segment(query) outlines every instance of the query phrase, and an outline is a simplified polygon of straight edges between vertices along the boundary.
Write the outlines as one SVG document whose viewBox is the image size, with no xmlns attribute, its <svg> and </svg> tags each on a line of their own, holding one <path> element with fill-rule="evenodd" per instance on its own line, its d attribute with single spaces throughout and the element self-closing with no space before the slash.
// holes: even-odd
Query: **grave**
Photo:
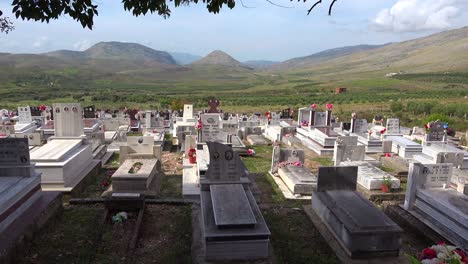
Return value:
<svg viewBox="0 0 468 264">
<path fill-rule="evenodd" d="M 339 166 L 341 162 L 346 161 L 363 161 L 365 158 L 365 145 L 358 145 L 358 140 L 357 136 L 339 136 L 335 142 L 334 149 L 334 154 L 333 158 L 335 166 Z"/>
<path fill-rule="evenodd" d="M 357 166 L 358 168 L 357 183 L 363 187 L 367 190 L 371 191 L 376 190 L 380 190 L 385 178 L 389 179 L 391 181 L 391 185 L 390 189 L 394 189 L 395 190 L 400 189 L 400 180 L 388 173 L 383 171 L 377 167 L 367 162 L 363 161 L 344 161 L 339 164 L 345 166 Z"/>
<path fill-rule="evenodd" d="M 153 137 L 149 136 L 131 136 L 127 138 L 127 145 L 120 145 L 120 153 L 119 157 L 120 161 L 120 164 L 123 164 L 125 160 L 130 159 L 156 159 L 161 160 L 162 154 L 162 150 L 161 145 L 155 145 Z"/>
<path fill-rule="evenodd" d="M 432 121 L 427 124 L 426 127 L 426 134 L 424 139 L 424 143 L 429 142 L 434 142 L 432 141 L 441 142 L 439 141 L 446 142 L 447 140 L 447 133 L 446 129 L 448 128 L 448 125 L 444 123 L 439 120 L 435 120 L 437 121 Z"/>
<path fill-rule="evenodd" d="M 247 136 L 247 140 L 252 146 L 263 145 L 268 145 L 269 143 L 269 141 L 262 135 L 261 135 L 252 134 Z"/>
<path fill-rule="evenodd" d="M 126 159 L 111 177 L 112 183 L 110 191 L 114 197 L 117 194 L 137 193 L 144 196 L 147 195 L 154 194 L 154 191 L 150 188 L 152 183 L 156 178 L 161 166 L 160 161 L 156 159 Z"/>
<path fill-rule="evenodd" d="M 358 119 L 354 113 L 351 120 L 351 135 L 358 136 L 358 142 L 366 147 L 366 153 L 377 153 L 382 152 L 383 143 L 381 137 L 381 131 L 385 128 L 382 126 L 377 124 L 373 126 L 369 129 L 368 123 L 366 119 Z"/>
<path fill-rule="evenodd" d="M 422 146 L 419 144 L 415 142 L 404 137 L 398 136 L 390 136 L 386 139 L 392 141 L 392 152 L 406 159 L 410 159 L 411 158 L 415 155 L 422 153 Z"/>
<path fill-rule="evenodd" d="M 18 107 L 18 122 L 14 125 L 16 135 L 17 134 L 29 134 L 34 132 L 37 128 L 36 124 L 35 123 L 32 118 L 31 110 L 29 106 L 25 106 L 27 107 Z"/>
<path fill-rule="evenodd" d="M 302 141 L 303 145 L 320 155 L 333 155 L 333 150 L 336 139 L 339 135 L 337 132 L 335 132 L 331 124 L 332 116 L 332 105 L 329 109 L 327 103 L 327 111 L 323 112 L 319 112 L 315 111 L 315 104 L 310 107 L 308 118 L 309 122 L 308 124 L 304 123 L 304 124 L 297 127 L 296 133 L 296 137 Z M 307 110 L 303 109 L 302 111 L 303 113 Z M 298 123 L 302 121 L 303 120 L 298 120 Z M 300 117 L 304 118 L 304 114 Z"/>
<path fill-rule="evenodd" d="M 311 171 L 304 167 L 305 157 L 304 151 L 300 149 L 283 149 L 278 146 L 273 147 L 272 162 L 270 173 L 278 184 L 278 177 L 283 181 L 279 183 L 280 188 L 283 192 L 286 198 L 298 198 L 302 196 L 309 199 L 312 192 L 312 189 L 316 187 L 317 177 Z M 284 184 L 288 190 L 281 188 Z"/>
<path fill-rule="evenodd" d="M 401 237 L 402 229 L 369 201 L 356 192 L 356 184 L 358 171 L 357 167 L 319 167 L 317 189 L 312 191 L 312 210 L 308 212 L 313 222 L 318 226 L 321 233 L 327 232 L 332 234 L 333 238 L 338 242 L 340 250 L 346 253 L 345 257 L 341 254 L 336 253 L 344 263 L 352 263 L 351 259 L 370 258 L 374 257 L 382 261 L 387 257 L 398 257 L 401 244 Z M 325 226 L 326 230 L 320 229 L 321 224 Z M 320 223 L 316 223 L 318 218 Z"/>
<path fill-rule="evenodd" d="M 185 139 L 185 136 L 188 135 L 195 133 L 195 127 L 197 123 L 198 122 L 196 118 L 194 118 L 193 111 L 193 105 L 185 104 L 184 107 L 183 117 L 172 116 L 175 121 L 173 124 L 172 131 L 172 135 L 177 138 L 177 141 L 172 143 L 176 143 L 176 145 L 180 145 L 183 149 L 183 143 Z"/>
<path fill-rule="evenodd" d="M 261 127 L 259 126 L 247 126 L 239 129 L 237 134 L 241 139 L 245 139 L 250 135 L 262 135 L 263 132 Z"/>
<path fill-rule="evenodd" d="M 237 154 L 229 147 L 220 143 L 208 142 L 210 157 L 210 166 L 204 178 L 200 180 L 200 204 L 201 208 L 200 219 L 202 227 L 202 234 L 205 257 L 208 260 L 244 260 L 264 258 L 269 258 L 269 248 L 270 232 L 252 193 L 249 188 L 248 172 Z"/>
<path fill-rule="evenodd" d="M 448 163 L 431 164 L 411 163 L 410 168 L 406 193 L 405 200 L 403 207 L 417 219 L 431 228 L 454 245 L 458 246 L 466 250 L 468 249 L 468 195 L 450 187 L 451 178 L 453 170 L 453 165 Z"/>
<path fill-rule="evenodd" d="M 16 247 L 20 248 L 22 243 L 29 238 L 30 239 L 32 233 L 37 232 L 57 211 L 61 205 L 61 194 L 56 192 L 44 193 L 41 190 L 41 178 L 40 173 L 36 172 L 34 164 L 31 164 L 28 144 L 28 140 L 24 138 L 6 138 L 0 140 L 0 262 L 7 263 L 11 253 Z"/>
<path fill-rule="evenodd" d="M 63 103 L 63 104 L 53 104 L 54 118 L 54 124 L 55 136 L 49 138 L 48 143 L 31 152 L 31 161 L 35 162 L 37 171 L 43 174 L 41 181 L 43 190 L 50 191 L 57 190 L 55 191 L 70 192 L 101 162 L 98 160 L 93 160 L 92 150 L 92 146 L 84 134 L 83 127 L 82 112 L 80 104 L 71 104 Z"/>
<path fill-rule="evenodd" d="M 412 156 L 414 159 L 422 163 L 436 164 L 437 163 L 452 163 L 454 167 L 462 169 L 468 169 L 468 152 L 459 149 L 446 143 L 442 142 L 437 142 L 433 141 L 429 142 L 422 146 L 422 154 Z"/>
<path fill-rule="evenodd" d="M 198 169 L 197 164 L 189 163 L 188 153 L 190 149 L 196 149 L 197 147 L 196 136 L 192 135 L 187 135 L 185 141 L 185 151 L 184 149 L 185 154 L 183 160 L 183 165 L 182 188 L 182 194 L 184 198 L 191 199 L 199 199 L 200 194 L 199 179 Z M 197 156 L 197 163 L 200 162 L 201 158 Z M 198 153 L 195 154 L 198 155 Z"/>
</svg>

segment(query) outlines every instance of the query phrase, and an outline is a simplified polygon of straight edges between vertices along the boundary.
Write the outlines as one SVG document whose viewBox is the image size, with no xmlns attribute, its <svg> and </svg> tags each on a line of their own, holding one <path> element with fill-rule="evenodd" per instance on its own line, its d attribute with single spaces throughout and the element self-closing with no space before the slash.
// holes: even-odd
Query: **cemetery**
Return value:
<svg viewBox="0 0 468 264">
<path fill-rule="evenodd" d="M 324 112 L 318 112 L 316 104 L 298 110 L 296 119 L 293 110 L 287 109 L 260 114 L 228 113 L 218 108 L 223 106 L 220 100 L 210 98 L 207 109 L 195 109 L 190 103 L 177 110 L 152 110 L 124 109 L 103 111 L 91 106 L 82 107 L 77 103 L 57 103 L 49 107 L 18 107 L 18 118 L 5 116 L 0 127 L 3 135 L 0 139 L 0 205 L 1 263 L 48 263 L 51 259 L 64 263 L 74 263 L 85 257 L 89 263 L 125 263 L 130 259 L 137 263 L 409 263 L 407 255 L 414 256 L 432 243 L 443 242 L 467 251 L 468 223 L 468 153 L 447 138 L 445 124 L 435 119 L 419 138 L 424 138 L 422 143 L 413 141 L 408 131 L 417 131 L 402 127 L 398 118 L 376 116 L 372 123 L 353 115 L 350 123 L 339 122 L 332 112 L 333 105 L 327 104 Z M 61 242 L 47 242 L 58 236 L 63 238 Z M 20 255 L 13 249 L 20 245 L 23 251 Z M 24 124 L 31 124 L 32 128 L 18 129 Z"/>
</svg>

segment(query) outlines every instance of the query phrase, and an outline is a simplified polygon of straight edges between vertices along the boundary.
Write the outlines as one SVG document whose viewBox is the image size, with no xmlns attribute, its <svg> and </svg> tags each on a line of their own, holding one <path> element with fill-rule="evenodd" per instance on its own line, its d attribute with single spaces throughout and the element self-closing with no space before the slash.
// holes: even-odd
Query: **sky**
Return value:
<svg viewBox="0 0 468 264">
<path fill-rule="evenodd" d="M 115 41 L 140 43 L 157 50 L 188 53 L 203 56 L 214 50 L 221 50 L 241 61 L 262 59 L 280 61 L 296 57 L 305 56 L 327 49 L 362 44 L 380 44 L 408 40 L 446 30 L 468 26 L 468 0 L 340 0 L 335 3 L 332 16 L 328 16 L 328 7 L 330 0 L 324 0 L 307 16 L 307 10 L 315 1 L 306 1 L 270 0 L 274 3 L 285 7 L 278 7 L 265 0 L 238 0 L 234 9 L 223 8 L 219 14 L 210 14 L 202 2 L 185 7 L 172 8 L 172 14 L 167 20 L 154 13 L 140 17 L 134 17 L 124 10 L 120 0 L 94 0 L 93 3 L 98 5 L 99 16 L 95 18 L 93 30 L 83 29 L 80 24 L 69 17 L 63 17 L 48 24 L 37 22 L 12 19 L 16 29 L 8 34 L 0 34 L 0 52 L 21 53 L 40 53 L 61 49 L 84 50 L 101 41 Z M 14 17 L 11 13 L 11 0 L 1 0 L 0 7 L 5 16 Z"/>
</svg>

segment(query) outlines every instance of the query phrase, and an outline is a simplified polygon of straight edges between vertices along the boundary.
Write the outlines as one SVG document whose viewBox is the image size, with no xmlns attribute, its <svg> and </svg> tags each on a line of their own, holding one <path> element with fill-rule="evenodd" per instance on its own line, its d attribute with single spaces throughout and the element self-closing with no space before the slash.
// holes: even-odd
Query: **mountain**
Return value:
<svg viewBox="0 0 468 264">
<path fill-rule="evenodd" d="M 360 74 L 371 72 L 389 73 L 394 72 L 418 73 L 427 72 L 453 72 L 457 71 L 464 72 L 468 71 L 468 27 L 437 33 L 429 36 L 397 43 L 386 45 L 382 47 L 360 52 L 356 52 L 317 63 L 305 63 L 295 71 L 309 72 L 313 72 L 317 74 L 348 74 L 346 73 Z"/>
<path fill-rule="evenodd" d="M 174 65 L 177 63 L 170 54 L 164 51 L 155 50 L 137 43 L 107 42 L 99 42 L 83 52 L 67 50 L 60 50 L 42 54 L 44 55 L 66 60 L 77 59 L 111 60 L 137 61 L 143 64 L 161 64 Z"/>
<path fill-rule="evenodd" d="M 177 64 L 182 65 L 190 64 L 191 63 L 202 58 L 202 56 L 190 54 L 190 53 L 172 52 L 170 52 L 171 55 L 177 63 Z"/>
<path fill-rule="evenodd" d="M 246 67 L 226 53 L 222 51 L 217 50 L 210 53 L 206 56 L 198 60 L 193 62 L 192 65 L 218 65 L 234 67 Z"/>
<path fill-rule="evenodd" d="M 269 67 L 281 63 L 276 61 L 262 60 L 250 60 L 248 61 L 243 62 L 243 64 L 255 69 L 261 69 Z"/>
<path fill-rule="evenodd" d="M 383 45 L 362 45 L 341 47 L 327 50 L 312 54 L 308 56 L 295 58 L 287 60 L 279 64 L 272 66 L 276 69 L 281 69 L 296 68 L 314 64 L 318 63 L 332 59 L 348 55 L 359 52 L 376 49 L 388 45 L 387 43 Z"/>
</svg>

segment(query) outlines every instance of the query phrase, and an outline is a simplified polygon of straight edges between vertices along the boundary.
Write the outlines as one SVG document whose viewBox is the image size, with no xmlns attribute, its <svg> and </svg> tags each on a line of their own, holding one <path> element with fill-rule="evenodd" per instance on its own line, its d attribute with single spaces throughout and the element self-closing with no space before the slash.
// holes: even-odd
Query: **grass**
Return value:
<svg viewBox="0 0 468 264">
<path fill-rule="evenodd" d="M 315 157 L 311 159 L 311 160 L 316 162 L 320 164 L 322 166 L 333 166 L 334 163 L 333 162 L 331 157 Z"/>
<path fill-rule="evenodd" d="M 17 263 L 90 263 L 95 254 L 95 246 L 94 244 L 99 228 L 98 224 L 104 213 L 104 208 L 100 206 L 91 206 L 80 206 L 66 207 L 60 220 L 55 224 L 44 230 L 40 236 L 34 240 L 30 248 L 26 251 L 24 257 Z"/>
<path fill-rule="evenodd" d="M 333 251 L 315 228 L 309 219 L 302 210 L 286 208 L 272 208 L 274 209 L 263 210 L 263 214 L 272 233 L 271 240 L 278 263 L 328 263 L 339 263 Z"/>
<path fill-rule="evenodd" d="M 160 193 L 159 196 L 165 198 L 182 198 L 182 179 L 181 175 L 172 175 L 164 174 L 161 183 Z"/>
<path fill-rule="evenodd" d="M 243 160 L 244 163 L 251 173 L 262 173 L 267 172 L 270 170 L 271 164 L 272 150 L 272 146 L 267 145 L 265 146 L 250 146 L 249 148 L 253 149 L 256 153 L 256 155 L 252 157 L 244 157 Z"/>
</svg>

